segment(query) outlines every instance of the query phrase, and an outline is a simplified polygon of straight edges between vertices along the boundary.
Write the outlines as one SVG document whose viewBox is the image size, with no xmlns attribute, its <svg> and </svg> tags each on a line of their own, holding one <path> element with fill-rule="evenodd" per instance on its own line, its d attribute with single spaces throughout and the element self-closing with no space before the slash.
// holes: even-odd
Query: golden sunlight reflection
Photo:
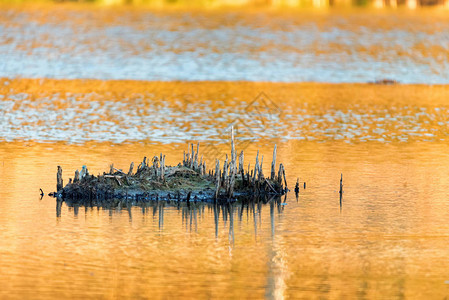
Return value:
<svg viewBox="0 0 449 300">
<path fill-rule="evenodd" d="M 431 297 L 443 297 L 446 291 L 441 287 L 446 279 L 445 263 L 449 236 L 447 222 L 449 207 L 447 201 L 449 162 L 446 144 L 427 142 L 385 144 L 377 142 L 349 144 L 343 142 L 328 144 L 292 140 L 278 144 L 278 160 L 286 165 L 288 185 L 292 188 L 297 177 L 308 186 L 300 191 L 298 199 L 291 193 L 284 199 L 253 204 L 237 203 L 216 209 L 212 204 L 197 203 L 190 210 L 175 203 L 151 203 L 146 206 L 106 208 L 72 206 L 68 202 L 59 204 L 49 196 L 39 201 L 39 187 L 47 193 L 55 189 L 56 165 L 62 165 L 65 182 L 84 163 L 95 174 L 106 169 L 112 161 L 120 168 L 126 168 L 131 161 L 138 161 L 145 155 L 159 152 L 163 146 L 169 164 L 175 164 L 182 159 L 182 151 L 186 144 L 156 144 L 138 143 L 115 145 L 108 143 L 91 143 L 80 145 L 28 143 L 18 142 L 1 144 L 0 188 L 2 197 L 0 227 L 2 231 L 0 281 L 9 283 L 6 289 L 27 297 L 37 290 L 44 296 L 53 296 L 55 287 L 64 295 L 106 294 L 115 297 L 133 297 L 138 294 L 150 297 L 195 295 L 205 297 L 285 297 L 321 295 L 352 298 L 361 293 L 369 297 L 422 294 Z M 274 141 L 263 144 L 251 143 L 245 150 L 250 163 L 258 150 L 269 158 Z M 344 173 L 345 193 L 341 210 L 338 199 L 338 185 L 340 173 Z M 229 145 L 218 144 L 219 151 L 229 151 Z M 60 281 L 71 281 L 70 286 L 58 285 Z M 351 285 L 343 278 L 355 278 Z"/>
<path fill-rule="evenodd" d="M 58 3 L 0 0 L 0 299 L 73 299 L 96 298 L 129 299 L 263 299 L 402 299 L 407 298 L 448 299 L 449 207 L 449 71 L 449 0 L 100 0 L 89 3 Z M 264 174 L 270 174 L 274 148 L 277 155 L 275 165 L 285 167 L 284 181 L 290 191 L 283 196 L 259 195 L 256 183 L 250 199 L 234 194 L 237 198 L 209 199 L 214 183 L 201 181 L 197 172 L 179 165 L 190 145 L 199 142 L 200 161 L 206 163 L 206 172 L 230 155 L 229 136 L 232 127 L 236 152 L 244 151 L 244 166 L 255 171 L 259 161 Z M 127 189 L 124 198 L 107 200 L 91 197 L 98 185 L 91 188 L 90 201 L 50 196 L 87 169 L 93 176 L 111 170 L 104 178 Z M 162 158 L 160 170 L 153 166 L 151 176 L 128 176 L 125 171 L 154 156 Z M 157 200 L 128 197 L 129 177 L 136 190 L 143 188 Z M 187 198 L 173 200 L 171 187 L 185 190 Z M 203 189 L 191 198 L 190 187 Z M 162 188 L 168 199 L 161 201 Z M 164 174 L 164 165 L 173 172 Z"/>
</svg>

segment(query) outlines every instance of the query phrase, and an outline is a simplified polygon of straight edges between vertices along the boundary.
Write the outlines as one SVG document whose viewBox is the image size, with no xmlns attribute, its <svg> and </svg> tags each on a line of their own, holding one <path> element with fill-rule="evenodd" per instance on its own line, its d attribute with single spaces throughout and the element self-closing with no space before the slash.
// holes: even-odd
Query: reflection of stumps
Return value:
<svg viewBox="0 0 449 300">
<path fill-rule="evenodd" d="M 340 207 L 342 204 L 342 200 L 343 190 L 342 175 L 341 173 L 340 186 L 340 192 L 339 190 L 340 198 Z"/>
<path fill-rule="evenodd" d="M 61 217 L 61 211 L 62 203 L 63 201 L 59 198 L 57 198 L 56 203 L 56 217 L 59 218 Z"/>
<path fill-rule="evenodd" d="M 62 169 L 59 165 L 57 168 L 58 169 L 57 174 L 57 191 L 59 191 L 63 189 L 63 184 L 62 173 Z"/>
<path fill-rule="evenodd" d="M 299 196 L 299 178 L 297 178 L 297 181 L 295 187 L 295 193 L 296 199 L 298 202 Z"/>
</svg>

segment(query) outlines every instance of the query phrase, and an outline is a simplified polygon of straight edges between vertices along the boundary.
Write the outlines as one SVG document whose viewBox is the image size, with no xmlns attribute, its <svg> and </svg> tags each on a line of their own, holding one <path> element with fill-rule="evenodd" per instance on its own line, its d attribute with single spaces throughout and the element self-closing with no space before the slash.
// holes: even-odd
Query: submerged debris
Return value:
<svg viewBox="0 0 449 300">
<path fill-rule="evenodd" d="M 247 171 L 244 170 L 244 154 L 242 150 L 237 163 L 237 157 L 234 142 L 234 132 L 231 128 L 231 155 L 229 159 L 227 155 L 222 167 L 220 169 L 220 161 L 216 159 L 214 168 L 207 171 L 206 164 L 199 152 L 199 142 L 195 147 L 191 144 L 188 151 L 184 153 L 183 161 L 175 166 L 165 166 L 165 155 L 154 156 L 151 160 L 145 156 L 133 174 L 134 163 L 131 163 L 128 173 L 117 169 L 111 163 L 109 171 L 97 176 L 91 175 L 85 165 L 80 172 L 76 171 L 74 181 L 70 180 L 66 186 L 62 188 L 62 169 L 58 166 L 57 180 L 58 178 L 57 192 L 50 195 L 72 202 L 103 201 L 113 201 L 120 199 L 135 201 L 166 200 L 184 201 L 188 202 L 193 201 L 233 201 L 241 197 L 251 197 L 263 195 L 281 195 L 288 191 L 284 166 L 280 163 L 277 177 L 275 172 L 276 158 L 276 145 L 273 152 L 270 179 L 264 176 L 262 167 L 263 155 L 259 164 L 259 151 L 257 154 L 254 169 L 250 171 L 249 164 Z"/>
<path fill-rule="evenodd" d="M 379 79 L 371 82 L 367 82 L 370 84 L 383 85 L 392 85 L 399 84 L 399 82 L 393 79 L 385 78 L 383 79 Z"/>
</svg>

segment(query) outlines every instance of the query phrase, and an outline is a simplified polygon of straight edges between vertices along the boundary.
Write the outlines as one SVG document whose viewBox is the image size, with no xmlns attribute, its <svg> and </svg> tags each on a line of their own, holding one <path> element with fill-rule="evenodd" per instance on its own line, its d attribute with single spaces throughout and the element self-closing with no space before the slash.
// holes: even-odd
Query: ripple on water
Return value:
<svg viewBox="0 0 449 300">
<path fill-rule="evenodd" d="M 301 100 L 288 98 L 292 101 L 265 102 L 261 105 L 251 100 L 222 99 L 228 92 L 202 87 L 208 85 L 199 83 L 194 86 L 187 86 L 187 90 L 191 91 L 190 98 L 182 97 L 174 93 L 169 97 L 158 92 L 126 92 L 126 87 L 98 92 L 43 92 L 15 91 L 15 89 L 4 89 L 0 109 L 0 140 L 6 141 L 21 140 L 50 141 L 65 141 L 69 143 L 83 143 L 89 141 L 106 141 L 117 143 L 139 141 L 148 141 L 168 143 L 194 140 L 227 141 L 228 129 L 231 123 L 237 128 L 240 141 L 252 141 L 269 139 L 326 141 L 339 140 L 350 142 L 378 141 L 382 142 L 428 140 L 446 140 L 448 135 L 448 119 L 449 107 L 442 105 L 432 107 L 424 101 L 402 105 L 387 106 L 382 103 L 355 100 L 341 104 L 345 100 L 333 97 L 320 104 L 311 96 Z M 207 91 L 206 95 L 195 91 L 198 85 Z M 166 85 L 176 87 L 176 83 L 168 83 Z M 403 86 L 399 89 L 408 90 L 408 86 Z M 271 87 L 272 93 L 277 92 Z M 319 88 L 326 88 L 325 84 Z"/>
<path fill-rule="evenodd" d="M 330 10 L 323 14 L 319 12 L 272 13 L 220 12 L 188 12 L 180 10 L 168 12 L 119 9 L 87 10 L 49 7 L 48 10 L 0 9 L 0 64 L 0 77 L 43 78 L 82 78 L 152 80 L 239 80 L 289 82 L 313 81 L 318 82 L 367 82 L 387 77 L 406 83 L 446 84 L 449 65 L 449 58 L 447 54 L 449 23 L 445 15 L 435 11 L 410 14 L 390 11 L 386 14 L 369 11 L 341 12 Z"/>
</svg>

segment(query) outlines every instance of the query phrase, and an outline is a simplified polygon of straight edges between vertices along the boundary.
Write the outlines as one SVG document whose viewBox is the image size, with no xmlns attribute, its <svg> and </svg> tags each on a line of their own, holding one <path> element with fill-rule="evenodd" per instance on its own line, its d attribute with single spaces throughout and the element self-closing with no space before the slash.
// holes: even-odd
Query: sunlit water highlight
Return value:
<svg viewBox="0 0 449 300">
<path fill-rule="evenodd" d="M 247 207 L 237 204 L 217 215 L 212 206 L 197 204 L 190 210 L 162 203 L 150 203 L 147 208 L 125 207 L 110 210 L 100 208 L 68 207 L 63 203 L 59 214 L 54 198 L 45 197 L 39 201 L 39 187 L 47 192 L 54 190 L 56 164 L 63 166 L 64 181 L 73 176 L 71 171 L 86 163 L 94 174 L 106 169 L 112 160 L 118 168 L 126 168 L 129 163 L 163 150 L 167 154 L 168 164 L 174 164 L 183 158 L 180 150 L 186 145 L 144 145 L 140 143 L 123 145 L 97 144 L 84 145 L 0 143 L 0 217 L 0 268 L 1 296 L 8 298 L 58 298 L 62 297 L 151 298 L 167 297 L 236 298 L 288 297 L 297 298 L 354 298 L 363 296 L 369 298 L 443 298 L 448 295 L 447 254 L 449 250 L 449 205 L 447 201 L 449 162 L 445 144 L 426 142 L 386 145 L 376 142 L 354 145 L 338 142 L 321 144 L 314 142 L 289 141 L 278 145 L 278 161 L 286 164 L 288 182 L 292 186 L 298 176 L 307 183 L 307 189 L 301 189 L 298 200 L 290 192 L 284 205 L 262 204 Z M 246 147 L 246 161 L 253 163 L 256 149 L 269 158 L 272 143 Z M 345 190 L 342 208 L 339 204 L 338 188 L 341 171 L 344 175 Z M 221 146 L 219 151 L 228 151 L 228 146 Z"/>
<path fill-rule="evenodd" d="M 395 86 L 361 85 L 241 83 L 236 82 L 172 83 L 158 82 L 98 81 L 11 80 L 5 79 L 0 82 L 0 140 L 7 141 L 21 140 L 26 141 L 81 143 L 89 141 L 121 142 L 147 141 L 167 143 L 198 140 L 227 143 L 230 125 L 236 127 L 241 143 L 247 143 L 264 140 L 300 140 L 361 142 L 370 141 L 387 142 L 432 141 L 447 140 L 449 133 L 448 127 L 449 105 L 446 100 L 449 95 L 449 89 L 443 85 L 434 87 L 401 85 Z"/>
<path fill-rule="evenodd" d="M 425 83 L 429 84 L 448 83 L 449 63 L 449 19 L 446 11 L 424 10 L 419 13 L 404 11 L 337 10 L 280 12 L 260 11 L 188 11 L 178 10 L 165 12 L 159 11 L 111 8 L 98 9 L 69 9 L 65 6 L 50 6 L 44 8 L 5 8 L 0 10 L 0 77 L 125 79 L 148 80 L 237 80 L 291 82 L 309 81 L 320 82 L 367 82 L 388 77 L 404 83 Z"/>
<path fill-rule="evenodd" d="M 47 8 L 9 8 L 0 10 L 0 76 L 6 76 L 0 82 L 0 298 L 14 299 L 33 298 L 278 298 L 404 298 L 441 299 L 449 296 L 447 257 L 449 250 L 449 205 L 447 199 L 449 166 L 448 143 L 449 88 L 443 85 L 401 85 L 387 86 L 360 84 L 271 83 L 254 81 L 284 81 L 363 82 L 388 77 L 404 82 L 447 83 L 448 20 L 438 11 L 404 12 L 314 12 L 310 14 L 295 12 L 161 12 L 124 9 L 68 9 L 66 5 Z M 307 183 L 297 199 L 292 192 L 279 201 L 246 206 L 238 203 L 219 209 L 198 203 L 190 209 L 167 203 L 151 203 L 146 207 L 94 208 L 60 206 L 49 196 L 39 200 L 39 187 L 47 193 L 56 189 L 56 166 L 61 165 L 65 182 L 84 164 L 94 175 L 108 169 L 111 162 L 118 168 L 127 169 L 130 163 L 164 152 L 170 165 L 179 163 L 188 142 L 200 141 L 208 165 L 228 151 L 229 126 L 237 128 L 237 150 L 245 150 L 245 162 L 253 165 L 257 149 L 264 158 L 264 170 L 268 174 L 272 148 L 278 144 L 278 162 L 284 163 L 290 189 L 298 179 Z M 243 79 L 255 82 L 190 82 L 198 79 Z M 155 81 L 76 80 L 72 78 L 122 79 L 151 79 Z M 344 179 L 343 203 L 340 207 L 338 188 L 341 172 Z M 160 82 L 166 79 L 181 79 L 189 82 Z M 32 80 L 13 77 L 39 78 Z"/>
</svg>

